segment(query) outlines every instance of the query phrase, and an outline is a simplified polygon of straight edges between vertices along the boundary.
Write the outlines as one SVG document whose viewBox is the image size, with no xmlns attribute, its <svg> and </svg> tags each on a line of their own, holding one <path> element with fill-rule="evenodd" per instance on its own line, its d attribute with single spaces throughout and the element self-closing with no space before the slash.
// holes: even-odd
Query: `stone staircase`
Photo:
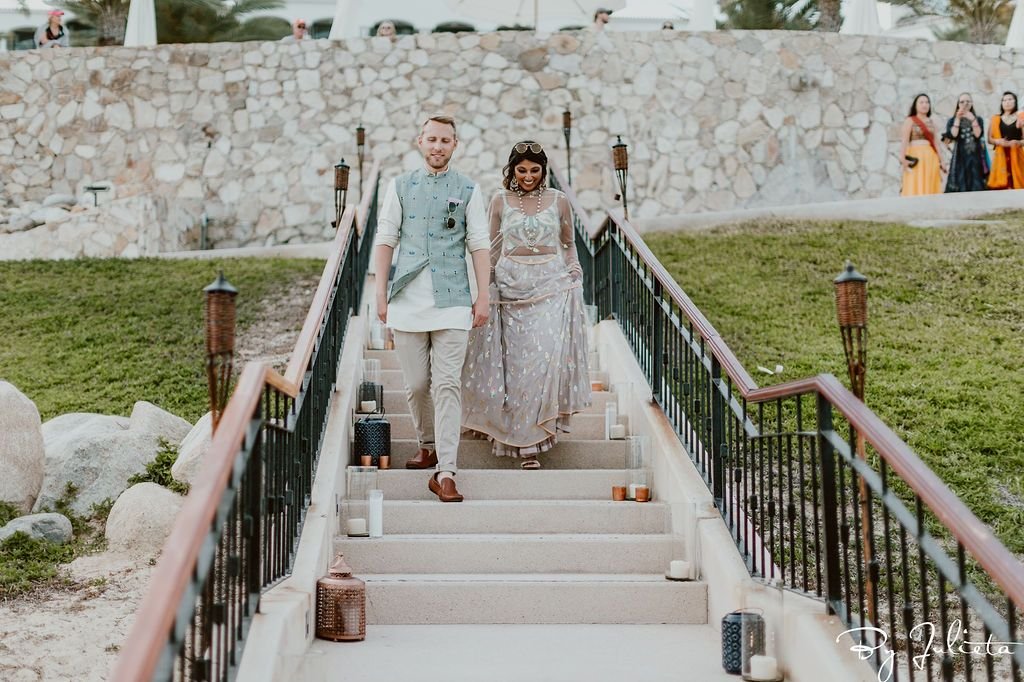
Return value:
<svg viewBox="0 0 1024 682">
<path fill-rule="evenodd" d="M 367 625 L 462 624 L 707 624 L 707 590 L 702 582 L 670 582 L 663 577 L 671 559 L 686 557 L 683 537 L 672 532 L 668 505 L 656 500 L 648 503 L 612 502 L 611 486 L 626 482 L 626 441 L 604 441 L 604 404 L 615 397 L 606 391 L 595 391 L 591 409 L 573 419 L 573 433 L 563 435 L 553 450 L 542 456 L 543 470 L 521 471 L 516 460 L 491 456 L 488 442 L 464 439 L 460 447 L 458 484 L 467 501 L 445 505 L 427 490 L 428 471 L 404 470 L 404 463 L 417 447 L 397 358 L 393 351 L 366 351 L 366 357 L 381 359 L 387 417 L 392 425 L 392 469 L 379 473 L 385 500 L 383 539 L 337 537 L 334 544 L 367 585 Z M 607 384 L 607 377 L 596 371 L 591 379 Z"/>
</svg>

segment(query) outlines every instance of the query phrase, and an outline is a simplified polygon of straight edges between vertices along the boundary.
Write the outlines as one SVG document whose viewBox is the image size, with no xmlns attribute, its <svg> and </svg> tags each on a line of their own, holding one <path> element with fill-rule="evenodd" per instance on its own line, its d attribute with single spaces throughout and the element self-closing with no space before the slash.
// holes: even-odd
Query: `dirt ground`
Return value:
<svg viewBox="0 0 1024 682">
<path fill-rule="evenodd" d="M 107 678 L 131 626 L 155 565 L 149 557 L 130 557 L 109 552 L 81 557 L 65 567 L 73 584 L 62 588 L 37 590 L 30 594 L 0 603 L 0 682 L 101 682 Z M 239 371 L 248 360 L 261 359 L 283 372 L 300 331 L 319 279 L 302 281 L 286 295 L 278 294 L 263 302 L 256 322 L 238 337 L 235 367 Z"/>
</svg>

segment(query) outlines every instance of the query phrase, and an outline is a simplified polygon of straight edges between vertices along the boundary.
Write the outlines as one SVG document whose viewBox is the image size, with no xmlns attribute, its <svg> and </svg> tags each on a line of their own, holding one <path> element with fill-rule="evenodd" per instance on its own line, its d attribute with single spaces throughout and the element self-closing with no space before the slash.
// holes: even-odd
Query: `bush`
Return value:
<svg viewBox="0 0 1024 682">
<path fill-rule="evenodd" d="M 171 469 L 178 457 L 178 449 L 164 438 L 160 438 L 159 443 L 160 447 L 154 460 L 147 464 L 145 473 L 133 475 L 128 481 L 129 486 L 144 482 L 152 482 L 167 488 L 176 493 L 186 495 L 189 491 L 189 485 L 173 478 Z"/>
</svg>

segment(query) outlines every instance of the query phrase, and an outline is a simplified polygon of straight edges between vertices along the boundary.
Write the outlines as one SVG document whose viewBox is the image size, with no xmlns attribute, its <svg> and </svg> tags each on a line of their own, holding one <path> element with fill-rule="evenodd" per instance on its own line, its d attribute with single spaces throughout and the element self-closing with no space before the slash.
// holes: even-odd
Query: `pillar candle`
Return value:
<svg viewBox="0 0 1024 682">
<path fill-rule="evenodd" d="M 779 677 L 779 673 L 777 663 L 774 657 L 763 655 L 754 655 L 750 657 L 750 668 L 749 679 L 761 682 L 775 682 Z"/>
<path fill-rule="evenodd" d="M 378 538 L 383 536 L 383 490 L 373 489 L 368 492 L 368 501 L 369 505 L 368 520 L 368 531 L 370 537 Z"/>
<path fill-rule="evenodd" d="M 673 560 L 670 562 L 669 577 L 679 580 L 685 580 L 690 579 L 691 575 L 690 566 L 689 562 L 684 560 Z"/>
<path fill-rule="evenodd" d="M 350 536 L 358 536 L 367 534 L 367 526 L 366 519 L 362 518 L 352 518 L 347 521 L 347 534 Z"/>
<path fill-rule="evenodd" d="M 620 440 L 626 438 L 626 430 L 625 425 L 621 424 L 611 424 L 609 428 L 609 433 L 610 439 Z"/>
<path fill-rule="evenodd" d="M 376 411 L 377 407 L 375 400 L 371 400 L 367 401 L 360 401 L 360 413 L 371 413 Z"/>
</svg>

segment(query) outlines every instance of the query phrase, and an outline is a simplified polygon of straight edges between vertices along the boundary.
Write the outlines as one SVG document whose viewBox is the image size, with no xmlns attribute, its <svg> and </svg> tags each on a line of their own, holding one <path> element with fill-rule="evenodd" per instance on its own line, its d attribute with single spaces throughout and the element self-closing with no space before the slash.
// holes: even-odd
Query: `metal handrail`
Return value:
<svg viewBox="0 0 1024 682">
<path fill-rule="evenodd" d="M 183 679 L 233 679 L 252 615 L 257 611 L 260 593 L 286 575 L 288 566 L 269 566 L 269 558 L 260 554 L 259 536 L 277 543 L 288 536 L 273 525 L 280 525 L 288 506 L 287 519 L 299 524 L 309 499 L 284 501 L 260 489 L 272 476 L 270 459 L 285 467 L 295 466 L 271 447 L 275 432 L 290 434 L 301 428 L 297 447 L 308 448 L 311 440 L 318 440 L 314 425 L 304 423 L 299 412 L 314 384 L 325 384 L 325 379 L 314 375 L 332 308 L 333 295 L 343 283 L 361 288 L 366 268 L 366 254 L 372 241 L 380 162 L 374 162 L 360 207 L 349 205 L 344 211 L 318 287 L 284 375 L 261 362 L 246 363 L 213 437 L 202 473 L 176 518 L 111 678 L 113 682 Z M 238 498 L 245 497 L 265 514 L 278 514 L 271 523 L 258 518 L 239 518 Z M 210 634 L 219 625 L 222 630 L 238 630 L 225 635 L 217 659 L 195 641 L 210 642 Z M 209 577 L 215 560 L 220 570 L 234 576 L 234 582 L 211 587 Z M 343 340 L 333 339 L 333 362 L 341 356 Z M 306 470 L 315 466 L 317 457 L 308 451 L 303 456 Z M 288 474 L 296 473 L 310 485 L 312 472 L 286 469 Z M 353 272 L 350 282 L 341 282 L 342 268 Z M 215 594 L 218 589 L 248 594 Z M 334 374 L 326 379 L 328 393 Z M 346 292 L 358 303 L 357 292 Z M 355 307 L 339 313 L 350 316 Z M 335 319 L 333 332 L 341 331 Z M 295 494 L 294 489 L 277 492 Z"/>
<path fill-rule="evenodd" d="M 616 318 L 651 384 L 652 400 L 661 407 L 714 494 L 716 502 L 753 576 L 780 578 L 787 587 L 818 596 L 850 627 L 869 628 L 888 617 L 891 650 L 906 646 L 905 667 L 918 664 L 910 620 L 939 614 L 943 631 L 961 618 L 967 628 L 971 612 L 983 626 L 980 639 L 1018 636 L 1018 614 L 1024 607 L 1024 572 L 1019 561 L 913 451 L 884 422 L 829 373 L 759 388 L 717 331 L 664 268 L 629 221 L 607 207 L 600 227 L 587 226 L 585 214 L 558 168 L 551 164 L 552 184 L 565 192 L 577 217 L 577 246 L 595 283 L 584 289 L 588 302 L 598 304 L 602 315 Z M 969 554 L 1006 600 L 995 607 L 976 588 L 965 554 Z M 886 645 L 877 632 L 858 635 L 863 646 L 876 639 L 872 661 L 879 670 L 894 664 L 885 658 Z M 956 543 L 956 559 L 929 533 L 930 513 Z M 1019 680 L 1024 658 L 1024 646 L 1011 651 L 1012 679 Z M 951 681 L 955 666 L 948 651 L 934 669 Z M 832 422 L 836 414 L 846 421 L 848 440 Z M 895 494 L 890 480 L 892 472 L 907 489 Z M 947 608 L 949 587 L 960 612 Z M 997 679 L 990 658 L 985 665 L 989 680 Z M 809 431 L 802 425 L 811 414 L 818 427 Z M 895 606 L 900 602 L 904 627 L 900 631 Z M 926 679 L 933 679 L 932 659 L 928 659 Z M 872 449 L 872 457 L 864 461 L 865 444 Z M 803 402 L 810 397 L 816 402 L 808 411 Z M 969 677 L 975 662 L 966 664 Z"/>
</svg>

